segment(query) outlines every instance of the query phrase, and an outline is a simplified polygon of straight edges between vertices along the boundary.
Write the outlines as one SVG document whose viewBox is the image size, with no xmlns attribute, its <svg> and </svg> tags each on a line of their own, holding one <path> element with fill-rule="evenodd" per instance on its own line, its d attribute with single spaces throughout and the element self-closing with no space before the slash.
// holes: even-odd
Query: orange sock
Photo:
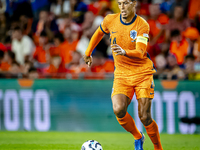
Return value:
<svg viewBox="0 0 200 150">
<path fill-rule="evenodd" d="M 119 123 L 124 129 L 132 134 L 136 140 L 142 138 L 142 136 L 138 129 L 137 128 L 133 119 L 127 111 L 126 114 L 123 118 L 118 118 L 117 116 L 117 119 Z"/>
<path fill-rule="evenodd" d="M 153 119 L 153 121 L 150 125 L 146 126 L 145 126 L 147 133 L 151 140 L 154 145 L 154 150 L 163 150 L 160 139 L 158 127 L 155 121 Z"/>
</svg>

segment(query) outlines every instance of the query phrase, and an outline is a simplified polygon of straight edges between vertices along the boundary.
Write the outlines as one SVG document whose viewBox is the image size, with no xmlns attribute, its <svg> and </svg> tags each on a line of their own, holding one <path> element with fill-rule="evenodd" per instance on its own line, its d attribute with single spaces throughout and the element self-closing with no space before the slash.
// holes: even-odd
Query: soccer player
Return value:
<svg viewBox="0 0 200 150">
<path fill-rule="evenodd" d="M 114 79 L 113 89 L 112 94 L 112 99 L 113 109 L 117 119 L 119 123 L 124 129 L 132 134 L 135 140 L 135 150 L 143 150 L 144 137 L 143 133 L 139 132 L 132 117 L 131 117 L 127 111 L 128 106 L 135 92 L 138 103 L 138 111 L 140 119 L 146 129 L 147 133 L 151 140 L 154 145 L 154 150 L 163 150 L 161 143 L 157 123 L 151 118 L 151 103 L 154 96 L 154 87 L 153 76 L 152 74 L 156 72 L 152 62 L 149 57 L 148 53 L 146 51 L 148 39 L 149 30 L 149 26 L 147 22 L 142 18 L 136 14 L 136 0 L 118 0 L 118 5 L 121 12 L 117 14 L 111 14 L 106 16 L 100 26 L 96 31 L 93 36 L 85 53 L 84 58 L 85 62 L 90 66 L 92 62 L 91 54 L 93 50 L 100 41 L 104 34 L 110 34 L 111 43 L 111 47 L 113 54 L 115 66 Z"/>
</svg>

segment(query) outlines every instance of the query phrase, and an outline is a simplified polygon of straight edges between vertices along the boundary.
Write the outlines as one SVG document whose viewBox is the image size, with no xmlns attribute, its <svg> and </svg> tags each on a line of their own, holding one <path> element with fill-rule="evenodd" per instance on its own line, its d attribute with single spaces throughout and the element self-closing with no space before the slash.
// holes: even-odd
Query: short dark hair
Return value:
<svg viewBox="0 0 200 150">
<path fill-rule="evenodd" d="M 4 56 L 4 51 L 1 51 L 0 49 L 0 58 L 1 60 Z"/>
<path fill-rule="evenodd" d="M 33 67 L 30 67 L 28 71 L 29 73 L 32 72 L 37 72 L 37 68 Z"/>
<path fill-rule="evenodd" d="M 58 32 L 57 34 L 56 32 L 56 36 L 55 34 L 54 39 L 59 39 L 61 41 L 59 42 L 64 42 L 64 38 L 62 34 Z"/>
<path fill-rule="evenodd" d="M 188 54 L 190 55 L 185 56 L 185 59 L 188 59 L 195 60 L 195 56 L 192 54 Z"/>
<path fill-rule="evenodd" d="M 13 31 L 22 31 L 22 30 L 19 26 L 15 26 L 17 27 L 14 27 Z"/>
<path fill-rule="evenodd" d="M 183 5 L 180 3 L 178 3 L 174 6 L 177 7 L 182 7 L 184 9 Z"/>
<path fill-rule="evenodd" d="M 47 37 L 47 34 L 45 30 L 43 30 L 40 35 L 40 37 Z"/>
<path fill-rule="evenodd" d="M 9 57 L 14 61 L 15 59 L 15 53 L 11 51 L 7 51 Z"/>
<path fill-rule="evenodd" d="M 175 29 L 171 31 L 171 37 L 175 37 L 180 35 L 181 34 L 179 30 L 177 29 Z"/>
<path fill-rule="evenodd" d="M 13 61 L 12 64 L 13 65 L 18 65 L 16 66 L 20 67 L 20 65 L 17 61 Z"/>
</svg>

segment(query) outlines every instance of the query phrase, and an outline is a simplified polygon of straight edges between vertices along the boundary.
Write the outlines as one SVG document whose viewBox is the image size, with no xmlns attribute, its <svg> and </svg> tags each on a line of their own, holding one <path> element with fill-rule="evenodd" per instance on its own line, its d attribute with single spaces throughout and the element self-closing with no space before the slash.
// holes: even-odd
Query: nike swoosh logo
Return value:
<svg viewBox="0 0 200 150">
<path fill-rule="evenodd" d="M 150 95 L 153 95 L 155 93 L 150 93 Z"/>
<path fill-rule="evenodd" d="M 118 32 L 112 32 L 112 34 L 113 34 Z"/>
</svg>

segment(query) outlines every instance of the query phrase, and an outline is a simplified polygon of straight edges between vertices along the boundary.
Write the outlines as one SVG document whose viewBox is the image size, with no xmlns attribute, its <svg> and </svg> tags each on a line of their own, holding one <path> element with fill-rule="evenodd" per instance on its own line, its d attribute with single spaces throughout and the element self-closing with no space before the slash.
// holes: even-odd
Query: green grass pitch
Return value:
<svg viewBox="0 0 200 150">
<path fill-rule="evenodd" d="M 133 141 L 133 137 L 129 133 L 123 132 L 122 133 L 118 132 L 62 132 L 0 132 L 0 150 L 57 150 L 80 150 L 81 146 L 85 141 L 90 140 L 96 140 L 101 143 L 104 150 L 133 150 L 134 148 Z M 188 135 L 174 134 L 176 135 L 161 134 L 161 139 L 163 146 L 164 150 L 200 150 L 200 135 Z M 144 145 L 144 150 L 153 150 L 153 146 L 148 136 L 145 133 L 146 139 Z"/>
</svg>

